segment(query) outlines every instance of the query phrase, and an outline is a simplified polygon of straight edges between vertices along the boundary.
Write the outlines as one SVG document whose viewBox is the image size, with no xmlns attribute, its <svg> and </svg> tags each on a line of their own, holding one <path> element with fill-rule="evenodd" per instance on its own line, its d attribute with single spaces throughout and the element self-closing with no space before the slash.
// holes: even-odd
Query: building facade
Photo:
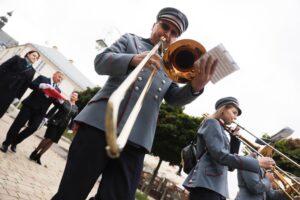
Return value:
<svg viewBox="0 0 300 200">
<path fill-rule="evenodd" d="M 95 87 L 95 85 L 87 78 L 73 65 L 72 61 L 69 60 L 56 49 L 55 47 L 51 48 L 31 43 L 26 43 L 28 44 L 21 45 L 0 49 L 0 64 L 4 62 L 8 59 L 15 55 L 18 55 L 22 57 L 30 50 L 37 50 L 40 54 L 40 58 L 33 66 L 36 70 L 35 78 L 39 75 L 43 75 L 47 77 L 52 77 L 52 74 L 57 71 L 62 71 L 65 75 L 64 79 L 60 85 L 62 91 L 62 95 L 68 98 L 73 90 L 77 90 L 75 91 L 80 91 L 84 90 L 88 87 Z M 29 88 L 23 97 L 24 98 L 31 92 Z"/>
</svg>

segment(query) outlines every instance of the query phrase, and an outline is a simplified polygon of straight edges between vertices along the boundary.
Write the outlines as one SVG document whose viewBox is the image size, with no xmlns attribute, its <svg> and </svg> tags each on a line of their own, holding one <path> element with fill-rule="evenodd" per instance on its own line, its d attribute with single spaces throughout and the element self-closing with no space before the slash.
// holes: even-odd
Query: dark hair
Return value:
<svg viewBox="0 0 300 200">
<path fill-rule="evenodd" d="M 38 54 L 38 60 L 40 57 L 40 53 L 38 51 L 32 50 L 28 52 L 27 52 L 24 57 L 27 57 L 29 54 L 36 53 Z"/>
</svg>

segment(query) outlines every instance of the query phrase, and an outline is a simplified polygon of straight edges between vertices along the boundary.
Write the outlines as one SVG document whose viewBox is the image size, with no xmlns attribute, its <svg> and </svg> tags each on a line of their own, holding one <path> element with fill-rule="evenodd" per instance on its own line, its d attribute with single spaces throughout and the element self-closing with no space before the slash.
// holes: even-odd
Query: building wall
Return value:
<svg viewBox="0 0 300 200">
<path fill-rule="evenodd" d="M 54 65 L 51 61 L 47 59 L 47 57 L 42 54 L 40 58 L 33 66 L 36 70 L 37 71 L 34 78 L 35 78 L 40 75 L 43 75 L 47 77 L 52 77 L 53 73 L 57 71 L 60 71 L 58 67 Z M 25 44 L 27 45 L 23 45 L 9 48 L 0 50 L 0 64 L 4 62 L 10 58 L 15 55 L 18 55 L 22 57 L 29 51 L 32 50 L 36 50 L 34 47 L 29 44 Z M 83 88 L 82 88 L 77 84 L 69 77 L 66 74 L 65 77 L 59 87 L 60 87 L 62 91 L 62 95 L 68 98 L 73 90 L 81 91 L 85 89 Z M 27 97 L 31 91 L 31 89 L 28 89 L 22 98 L 23 99 Z"/>
</svg>

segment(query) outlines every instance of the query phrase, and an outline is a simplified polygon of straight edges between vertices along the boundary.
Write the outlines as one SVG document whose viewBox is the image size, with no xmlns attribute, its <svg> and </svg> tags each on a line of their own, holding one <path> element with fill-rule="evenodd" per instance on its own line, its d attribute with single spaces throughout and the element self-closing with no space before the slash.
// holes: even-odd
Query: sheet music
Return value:
<svg viewBox="0 0 300 200">
<path fill-rule="evenodd" d="M 290 136 L 295 131 L 289 127 L 286 127 L 284 128 L 277 133 L 272 136 L 271 135 L 271 140 L 275 140 L 278 141 L 284 138 L 286 138 Z"/>
<path fill-rule="evenodd" d="M 215 59 L 216 58 L 218 59 L 218 63 L 216 67 L 215 73 L 213 75 L 211 79 L 211 81 L 214 85 L 216 83 L 223 78 L 232 73 L 235 71 L 239 70 L 239 68 L 237 64 L 235 62 L 232 57 L 229 53 L 225 48 L 223 44 L 220 44 L 218 45 L 204 54 L 203 57 L 206 58 L 210 55 Z"/>
</svg>

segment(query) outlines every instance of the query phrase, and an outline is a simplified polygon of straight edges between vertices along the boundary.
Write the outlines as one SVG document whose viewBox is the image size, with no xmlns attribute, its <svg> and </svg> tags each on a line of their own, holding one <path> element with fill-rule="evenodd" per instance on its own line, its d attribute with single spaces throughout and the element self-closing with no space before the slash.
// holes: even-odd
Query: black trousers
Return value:
<svg viewBox="0 0 300 200">
<path fill-rule="evenodd" d="M 34 110 L 26 106 L 23 106 L 20 111 L 15 120 L 14 120 L 7 133 L 5 141 L 2 143 L 5 145 L 17 144 L 21 142 L 26 138 L 33 134 L 38 128 L 43 118 L 43 114 L 36 110 Z M 24 125 L 25 127 L 26 122 L 28 122 L 28 126 L 23 130 L 19 133 L 19 132 Z"/>
<path fill-rule="evenodd" d="M 0 117 L 1 119 L 6 112 L 9 107 L 9 106 L 12 102 L 14 98 L 11 98 L 11 95 L 10 95 L 4 92 L 8 92 L 6 91 L 1 91 L 2 88 L 0 86 Z"/>
<path fill-rule="evenodd" d="M 190 191 L 190 193 L 189 200 L 226 200 L 226 198 L 221 195 L 220 194 L 208 189 L 199 187 L 197 188 L 192 188 Z"/>
<path fill-rule="evenodd" d="M 106 144 L 105 135 L 103 131 L 87 125 L 81 124 L 79 129 L 70 147 L 66 166 L 64 172 L 58 191 L 52 199 L 55 200 L 85 200 L 101 173 L 102 177 L 97 195 L 103 200 L 134 200 L 135 192 L 139 182 L 143 166 L 143 162 L 145 154 L 145 150 L 130 145 L 126 145 L 118 159 L 110 159 L 107 155 L 105 148 Z"/>
</svg>

